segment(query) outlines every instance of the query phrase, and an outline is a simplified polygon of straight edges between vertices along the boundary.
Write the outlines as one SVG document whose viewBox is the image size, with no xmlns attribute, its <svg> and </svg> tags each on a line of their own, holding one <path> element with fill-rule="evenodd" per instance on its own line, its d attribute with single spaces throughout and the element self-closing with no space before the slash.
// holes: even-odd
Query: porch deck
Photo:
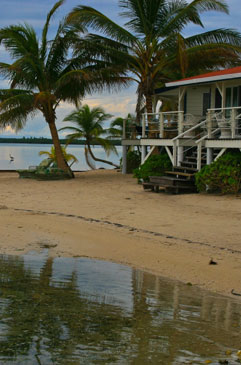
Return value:
<svg viewBox="0 0 241 365">
<path fill-rule="evenodd" d="M 142 125 L 138 133 L 134 125 L 128 132 L 123 126 L 123 136 L 122 140 L 123 152 L 123 167 L 126 160 L 126 151 L 128 146 L 141 146 L 142 164 L 150 156 L 155 147 L 164 147 L 169 156 L 173 166 L 179 166 L 185 159 L 185 155 L 190 154 L 190 150 L 196 151 L 196 166 L 197 170 L 201 170 L 203 157 L 205 156 L 206 164 L 210 164 L 215 159 L 219 157 L 228 149 L 241 149 L 241 105 L 240 107 L 208 109 L 206 116 L 202 117 L 184 113 L 183 111 L 167 112 L 148 114 L 143 114 Z"/>
</svg>

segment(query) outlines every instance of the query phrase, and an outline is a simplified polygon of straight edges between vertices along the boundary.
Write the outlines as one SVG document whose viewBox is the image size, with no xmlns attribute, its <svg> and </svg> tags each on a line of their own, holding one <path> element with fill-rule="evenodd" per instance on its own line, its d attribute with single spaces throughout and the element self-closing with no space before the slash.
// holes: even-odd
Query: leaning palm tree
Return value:
<svg viewBox="0 0 241 365">
<path fill-rule="evenodd" d="M 187 37 L 182 34 L 189 23 L 204 27 L 200 17 L 203 12 L 213 10 L 228 13 L 228 7 L 225 0 L 193 0 L 189 3 L 185 0 L 119 0 L 122 17 L 127 18 L 127 22 L 122 27 L 92 7 L 86 6 L 78 6 L 69 14 L 68 19 L 69 24 L 74 27 L 80 23 L 98 32 L 98 34 L 90 34 L 88 38 L 92 48 L 95 46 L 96 54 L 103 54 L 115 64 L 119 63 L 119 67 L 123 67 L 129 70 L 133 80 L 137 82 L 137 100 L 136 111 L 139 119 L 141 108 L 145 102 L 147 113 L 153 113 L 152 97 L 156 88 L 164 85 L 167 81 L 184 77 L 221 67 L 232 66 L 240 62 L 241 36 L 237 31 L 222 28 Z"/>
<path fill-rule="evenodd" d="M 89 156 L 95 161 L 101 162 L 107 164 L 117 167 L 120 167 L 113 162 L 98 158 L 94 155 L 91 146 L 95 145 L 99 145 L 103 147 L 108 156 L 111 151 L 117 153 L 116 147 L 113 144 L 108 137 L 104 138 L 102 137 L 108 133 L 108 129 L 103 129 L 103 123 L 113 116 L 104 112 L 103 108 L 97 107 L 90 109 L 88 105 L 83 105 L 83 106 L 74 111 L 63 119 L 64 122 L 69 122 L 73 123 L 73 125 L 61 128 L 60 131 L 65 130 L 69 130 L 72 132 L 66 136 L 68 143 L 74 140 L 81 139 L 85 140 L 85 156 L 87 164 L 92 168 L 94 168 L 90 160 Z"/>
<path fill-rule="evenodd" d="M 41 112 L 49 127 L 55 149 L 58 167 L 73 175 L 63 156 L 56 127 L 56 110 L 61 102 L 69 102 L 78 105 L 80 100 L 85 94 L 121 83 L 125 83 L 127 79 L 119 77 L 119 70 L 115 70 L 106 62 L 92 58 L 89 53 L 85 52 L 84 37 L 84 29 L 79 23 L 78 28 L 78 34 L 70 29 L 63 20 L 59 25 L 54 39 L 50 41 L 47 38 L 51 18 L 59 7 L 63 4 L 64 0 L 60 0 L 53 7 L 47 16 L 46 22 L 43 28 L 40 42 L 35 31 L 30 25 L 13 25 L 0 29 L 0 42 L 10 54 L 13 60 L 12 64 L 0 63 L 0 72 L 10 83 L 10 88 L 0 90 L 0 127 L 10 125 L 17 130 L 23 127 L 29 116 L 33 117 L 36 113 Z M 73 43 L 80 40 L 82 34 L 83 38 L 82 47 L 77 60 L 71 52 Z"/>
<path fill-rule="evenodd" d="M 52 162 L 52 163 L 57 164 L 57 159 L 56 152 L 54 146 L 52 146 L 50 151 L 40 151 L 39 154 L 40 156 L 45 155 L 48 157 L 46 158 Z M 74 155 L 69 153 L 66 151 L 66 147 L 61 146 L 62 151 L 64 158 L 66 162 L 70 163 L 70 166 L 74 165 L 72 164 L 74 163 L 78 161 L 78 160 Z"/>
</svg>

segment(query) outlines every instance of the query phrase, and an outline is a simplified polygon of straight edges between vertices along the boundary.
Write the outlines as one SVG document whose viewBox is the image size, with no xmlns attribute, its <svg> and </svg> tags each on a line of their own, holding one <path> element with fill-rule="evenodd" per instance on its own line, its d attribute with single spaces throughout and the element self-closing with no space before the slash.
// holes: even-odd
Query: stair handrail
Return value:
<svg viewBox="0 0 241 365">
<path fill-rule="evenodd" d="M 207 134 L 203 136 L 199 139 L 194 142 L 197 144 L 209 137 L 209 134 Z M 217 128 L 214 130 L 209 133 L 212 134 L 213 134 L 220 130 L 219 126 L 218 128 Z"/>
<path fill-rule="evenodd" d="M 207 122 L 206 118 L 204 121 L 200 122 L 194 126 L 181 133 L 177 136 L 172 139 L 173 143 L 174 142 L 178 139 L 182 137 L 191 131 L 192 131 L 201 126 Z"/>
<path fill-rule="evenodd" d="M 202 144 L 203 140 L 204 140 L 210 136 L 211 135 L 215 133 L 221 129 L 219 127 L 214 130 L 209 132 L 211 133 L 207 134 L 199 139 L 200 140 L 195 141 L 195 142 L 197 145 L 197 170 L 200 171 L 201 169 L 201 160 Z"/>
<path fill-rule="evenodd" d="M 207 119 L 204 119 L 206 120 L 200 122 L 194 126 L 181 133 L 177 136 L 172 139 L 173 145 L 173 165 L 175 166 L 177 163 L 177 140 L 182 137 L 184 136 L 191 131 L 192 131 L 199 127 L 203 125 L 207 122 Z"/>
</svg>

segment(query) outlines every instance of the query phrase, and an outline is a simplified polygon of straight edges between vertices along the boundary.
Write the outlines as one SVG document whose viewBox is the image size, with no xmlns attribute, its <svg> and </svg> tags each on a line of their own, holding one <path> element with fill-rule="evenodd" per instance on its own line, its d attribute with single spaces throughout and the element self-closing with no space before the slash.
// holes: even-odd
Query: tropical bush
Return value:
<svg viewBox="0 0 241 365">
<path fill-rule="evenodd" d="M 42 163 L 42 165 L 44 161 L 51 161 L 54 166 L 56 165 L 57 167 L 57 160 L 56 151 L 54 146 L 51 146 L 51 148 L 50 152 L 48 151 L 40 151 L 39 154 L 40 156 L 45 155 L 47 155 L 47 159 L 43 160 Z M 78 160 L 73 154 L 69 154 L 66 150 L 67 147 L 61 146 L 61 148 L 65 161 L 69 163 L 71 162 L 70 166 L 74 165 L 72 164 L 79 161 Z"/>
<path fill-rule="evenodd" d="M 127 156 L 127 173 L 133 173 L 133 171 L 139 167 L 141 162 L 141 157 L 139 152 L 137 151 L 128 151 Z"/>
<path fill-rule="evenodd" d="M 172 166 L 171 161 L 166 153 L 163 153 L 159 155 L 153 155 L 148 158 L 144 163 L 143 165 L 133 171 L 134 173 L 134 177 L 138 178 L 138 182 L 145 181 L 143 182 L 148 182 L 149 180 L 149 176 L 161 176 L 165 173 L 163 172 L 172 168 Z"/>
<path fill-rule="evenodd" d="M 238 193 L 241 189 L 241 152 L 237 151 L 231 151 L 222 156 L 216 161 L 211 164 L 204 167 L 195 176 L 195 181 L 198 191 L 201 192 L 208 191 L 206 192 L 224 193 Z"/>
</svg>

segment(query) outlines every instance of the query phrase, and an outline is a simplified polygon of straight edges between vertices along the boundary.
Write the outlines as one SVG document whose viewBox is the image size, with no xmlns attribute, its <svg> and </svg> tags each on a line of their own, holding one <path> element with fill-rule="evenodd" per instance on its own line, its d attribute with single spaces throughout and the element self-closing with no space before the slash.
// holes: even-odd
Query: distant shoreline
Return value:
<svg viewBox="0 0 241 365">
<path fill-rule="evenodd" d="M 0 144 L 14 143 L 19 144 L 51 144 L 52 146 L 53 142 L 52 139 L 48 138 L 40 137 L 35 137 L 11 138 L 7 138 L 4 137 L 0 138 Z M 85 141 L 84 140 L 80 140 L 78 141 L 74 141 L 68 144 L 73 145 L 85 145 Z M 119 146 L 121 145 L 121 141 L 119 140 L 114 140 L 112 141 L 113 145 Z M 60 143 L 62 144 L 66 144 L 67 140 L 65 139 L 60 139 Z"/>
</svg>

